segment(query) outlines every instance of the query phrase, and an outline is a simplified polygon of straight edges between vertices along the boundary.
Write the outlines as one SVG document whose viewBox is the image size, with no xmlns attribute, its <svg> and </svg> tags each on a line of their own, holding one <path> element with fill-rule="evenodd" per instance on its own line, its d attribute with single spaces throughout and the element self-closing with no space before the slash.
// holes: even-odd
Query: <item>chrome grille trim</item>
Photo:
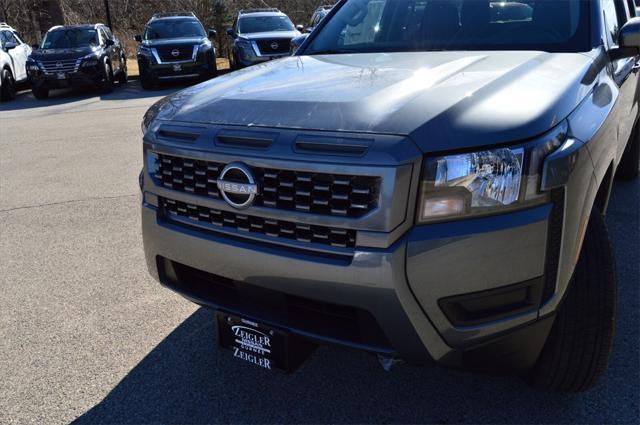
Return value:
<svg viewBox="0 0 640 425">
<path fill-rule="evenodd" d="M 38 61 L 38 64 L 45 74 L 69 73 L 73 73 L 78 72 L 82 59 L 81 58 L 77 59 L 69 59 L 57 61 Z"/>
<path fill-rule="evenodd" d="M 261 192 L 254 205 L 277 209 L 332 216 L 359 218 L 378 207 L 381 178 L 368 176 L 342 175 L 327 173 L 317 173 L 253 167 Z M 218 176 L 226 164 L 192 159 L 170 155 L 155 153 L 155 178 L 161 186 L 169 189 L 217 199 L 222 199 L 217 185 Z"/>
</svg>

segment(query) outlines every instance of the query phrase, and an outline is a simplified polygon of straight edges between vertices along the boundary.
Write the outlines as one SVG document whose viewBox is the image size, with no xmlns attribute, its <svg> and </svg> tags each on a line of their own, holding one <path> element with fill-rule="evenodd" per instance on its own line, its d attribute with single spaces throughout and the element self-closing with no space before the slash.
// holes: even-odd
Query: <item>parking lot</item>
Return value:
<svg viewBox="0 0 640 425">
<path fill-rule="evenodd" d="M 107 95 L 69 91 L 55 94 L 48 101 L 36 101 L 29 92 L 21 92 L 15 102 L 0 104 L 0 364 L 0 423 L 64 423 L 78 419 L 78 423 L 202 423 L 206 422 L 297 423 L 341 422 L 360 423 L 637 423 L 640 412 L 640 181 L 616 185 L 607 218 L 618 261 L 619 305 L 616 341 L 611 364 L 602 381 L 589 393 L 574 396 L 542 393 L 532 390 L 516 378 L 482 376 L 434 367 L 399 367 L 391 373 L 384 372 L 376 358 L 363 353 L 322 346 L 296 374 L 270 373 L 238 362 L 217 347 L 213 315 L 162 288 L 147 275 L 140 233 L 138 176 L 141 166 L 140 120 L 145 111 L 154 101 L 178 88 L 172 87 L 143 92 L 134 82 Z"/>
</svg>

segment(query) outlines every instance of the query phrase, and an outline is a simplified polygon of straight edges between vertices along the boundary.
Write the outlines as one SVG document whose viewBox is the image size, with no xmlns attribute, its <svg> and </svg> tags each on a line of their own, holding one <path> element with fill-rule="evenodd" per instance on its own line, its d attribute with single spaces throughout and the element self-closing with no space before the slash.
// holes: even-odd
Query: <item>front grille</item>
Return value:
<svg viewBox="0 0 640 425">
<path fill-rule="evenodd" d="M 290 52 L 291 40 L 289 39 L 266 39 L 264 40 L 256 40 L 256 42 L 261 53 L 261 54 L 266 56 L 274 54 L 282 54 Z"/>
<path fill-rule="evenodd" d="M 69 60 L 51 61 L 41 61 L 40 65 L 46 73 L 50 74 L 57 73 L 68 73 L 77 72 L 80 63 L 80 59 L 67 59 Z"/>
<path fill-rule="evenodd" d="M 184 61 L 189 60 L 193 58 L 193 53 L 194 45 L 178 45 L 180 46 L 162 47 L 157 47 L 156 50 L 160 59 L 164 62 L 169 62 Z M 177 55 L 174 55 L 174 52 L 177 52 Z"/>
<path fill-rule="evenodd" d="M 244 232 L 265 235 L 270 237 L 287 239 L 305 243 L 313 243 L 342 248 L 355 248 L 356 232 L 352 230 L 339 229 L 322 226 L 309 225 L 253 216 L 237 213 L 212 209 L 163 198 L 161 204 L 165 214 L 170 217 L 175 216 L 187 218 L 195 222 L 234 229 Z"/>
<path fill-rule="evenodd" d="M 260 168 L 253 168 L 255 177 L 260 189 L 260 194 L 256 197 L 254 205 L 259 206 L 318 214 L 358 218 L 376 208 L 378 203 L 380 182 L 380 177 L 339 175 Z M 156 161 L 156 178 L 164 187 L 183 192 L 188 192 L 207 197 L 220 198 L 220 193 L 217 186 L 217 179 L 225 164 L 158 154 Z"/>
</svg>

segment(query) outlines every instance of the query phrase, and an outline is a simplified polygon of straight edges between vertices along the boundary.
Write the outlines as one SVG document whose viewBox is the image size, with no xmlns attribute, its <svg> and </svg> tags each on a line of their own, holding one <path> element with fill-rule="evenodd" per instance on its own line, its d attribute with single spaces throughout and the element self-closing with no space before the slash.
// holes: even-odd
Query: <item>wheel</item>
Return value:
<svg viewBox="0 0 640 425">
<path fill-rule="evenodd" d="M 122 64 L 118 80 L 120 84 L 126 84 L 128 81 L 128 69 L 126 59 L 124 56 L 121 59 L 121 64 Z"/>
<path fill-rule="evenodd" d="M 624 180 L 632 180 L 638 177 L 640 165 L 640 122 L 636 127 L 630 140 L 625 150 L 617 171 L 617 177 Z"/>
<path fill-rule="evenodd" d="M 113 71 L 111 66 L 109 62 L 105 62 L 104 67 L 104 76 L 103 80 L 101 84 L 101 89 L 102 93 L 106 94 L 110 93 L 114 90 Z"/>
<path fill-rule="evenodd" d="M 16 83 L 10 70 L 6 69 L 3 69 L 1 75 L 2 80 L 2 84 L 0 92 L 0 100 L 4 101 L 8 101 L 16 99 Z"/>
<path fill-rule="evenodd" d="M 146 73 L 142 72 L 140 74 L 140 81 L 141 85 L 144 90 L 151 90 L 155 86 L 155 82 L 152 77 L 148 76 Z"/>
<path fill-rule="evenodd" d="M 558 311 L 552 330 L 539 358 L 529 377 L 533 386 L 548 390 L 572 392 L 583 392 L 594 386 L 607 367 L 612 348 L 614 332 L 617 298 L 617 288 L 614 259 L 608 233 L 602 214 L 595 207 L 591 214 L 579 260 L 567 293 Z"/>
<path fill-rule="evenodd" d="M 47 99 L 49 96 L 49 89 L 40 87 L 42 88 L 32 88 L 32 92 L 35 98 L 41 100 Z"/>
</svg>

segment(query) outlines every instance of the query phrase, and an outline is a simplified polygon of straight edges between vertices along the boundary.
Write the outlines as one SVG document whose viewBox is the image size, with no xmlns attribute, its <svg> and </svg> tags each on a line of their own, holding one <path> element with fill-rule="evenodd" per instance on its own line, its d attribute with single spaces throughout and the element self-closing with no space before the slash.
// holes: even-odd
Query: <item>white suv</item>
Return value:
<svg viewBox="0 0 640 425">
<path fill-rule="evenodd" d="M 5 101 L 14 99 L 16 94 L 16 84 L 27 80 L 26 65 L 26 61 L 31 52 L 31 47 L 23 42 L 15 29 L 5 23 L 0 23 L 0 100 Z"/>
</svg>

